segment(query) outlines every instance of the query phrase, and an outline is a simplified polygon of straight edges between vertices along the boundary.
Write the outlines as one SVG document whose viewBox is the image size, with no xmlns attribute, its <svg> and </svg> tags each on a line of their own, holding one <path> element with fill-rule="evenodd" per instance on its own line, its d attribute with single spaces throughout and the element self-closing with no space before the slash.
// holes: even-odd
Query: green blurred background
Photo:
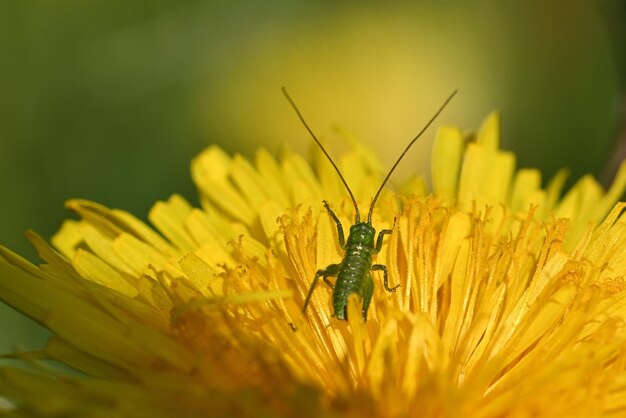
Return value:
<svg viewBox="0 0 626 418">
<path fill-rule="evenodd" d="M 416 2 L 352 2 L 102 1 L 0 1 L 0 190 L 1 194 L 0 243 L 34 260 L 38 259 L 22 233 L 30 227 L 48 239 L 69 214 L 63 207 L 65 199 L 80 197 L 127 210 L 145 219 L 151 204 L 176 192 L 196 203 L 188 168 L 190 159 L 209 143 L 218 143 L 229 151 L 250 155 L 261 144 L 274 153 L 286 142 L 292 149 L 305 150 L 311 142 L 280 94 L 280 86 L 287 85 L 312 125 L 323 136 L 334 136 L 332 126 L 337 124 L 369 144 L 387 166 L 452 89 L 460 92 L 441 120 L 474 130 L 492 108 L 503 112 L 503 147 L 516 151 L 519 165 L 540 167 L 548 178 L 561 166 L 570 166 L 574 179 L 585 172 L 604 173 L 618 131 L 624 84 L 625 9 L 622 1 L 443 1 L 434 6 Z M 0 306 L 0 351 L 41 346 L 47 337 L 43 330 L 4 306 Z M 427 164 L 432 131 L 402 166 L 405 172 L 420 170 Z"/>
</svg>

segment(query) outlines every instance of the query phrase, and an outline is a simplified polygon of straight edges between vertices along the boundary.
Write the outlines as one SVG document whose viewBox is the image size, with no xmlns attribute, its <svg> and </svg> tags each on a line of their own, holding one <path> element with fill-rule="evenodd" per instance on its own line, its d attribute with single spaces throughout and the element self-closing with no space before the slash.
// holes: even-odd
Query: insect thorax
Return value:
<svg viewBox="0 0 626 418">
<path fill-rule="evenodd" d="M 374 244 L 375 230 L 371 225 L 365 222 L 361 222 L 351 226 L 348 238 L 346 243 L 348 247 L 355 245 L 360 245 L 368 247 L 374 248 Z"/>
</svg>

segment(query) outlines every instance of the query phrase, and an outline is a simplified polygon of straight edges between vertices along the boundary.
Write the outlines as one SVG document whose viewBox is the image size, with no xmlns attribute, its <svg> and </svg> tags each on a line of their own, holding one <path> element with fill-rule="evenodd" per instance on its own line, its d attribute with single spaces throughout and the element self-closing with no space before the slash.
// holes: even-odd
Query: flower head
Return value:
<svg viewBox="0 0 626 418">
<path fill-rule="evenodd" d="M 433 151 L 431 194 L 418 178 L 399 186 L 399 194 L 384 191 L 374 212 L 372 225 L 379 231 L 394 226 L 375 262 L 387 266 L 390 285 L 401 285 L 395 293 L 384 292 L 381 273 L 373 272 L 375 288 L 367 322 L 360 316 L 360 298 L 349 297 L 347 322 L 332 317 L 331 289 L 322 284 L 313 293 L 305 316 L 300 311 L 316 271 L 343 259 L 335 224 L 319 202 L 328 200 L 344 226 L 351 225 L 353 210 L 338 177 L 321 154 L 314 154 L 314 170 L 300 156 L 288 153 L 279 161 L 260 149 L 253 163 L 212 146 L 194 160 L 191 173 L 200 191 L 202 208 L 194 208 L 179 195 L 156 204 L 148 216 L 156 231 L 126 212 L 77 199 L 67 203 L 80 219 L 65 222 L 50 245 L 34 233 L 28 235 L 46 263 L 36 267 L 7 249 L 0 248 L 0 298 L 53 331 L 43 350 L 11 354 L 34 367 L 0 369 L 0 393 L 16 403 L 15 416 L 119 416 L 123 417 L 218 416 L 399 416 L 478 417 L 619 416 L 626 410 L 626 290 L 626 222 L 621 215 L 623 204 L 614 205 L 626 186 L 626 168 L 622 169 L 607 193 L 590 177 L 585 177 L 561 198 L 565 174 L 560 173 L 543 189 L 537 170 L 516 170 L 514 155 L 499 150 L 499 117 L 494 113 L 471 139 L 455 127 L 440 127 Z M 338 163 L 360 204 L 366 205 L 381 181 L 380 166 L 359 144 Z M 40 359 L 54 359 L 81 373 L 52 368 Z"/>
</svg>

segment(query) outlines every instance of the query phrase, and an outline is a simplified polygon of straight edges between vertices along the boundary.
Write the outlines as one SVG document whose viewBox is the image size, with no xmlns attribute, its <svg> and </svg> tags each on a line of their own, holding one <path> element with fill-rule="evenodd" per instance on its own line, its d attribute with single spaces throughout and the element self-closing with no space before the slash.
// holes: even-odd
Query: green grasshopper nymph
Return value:
<svg viewBox="0 0 626 418">
<path fill-rule="evenodd" d="M 324 269 L 318 270 L 311 285 L 303 305 L 302 312 L 305 313 L 314 290 L 320 278 L 332 289 L 332 303 L 334 310 L 333 316 L 343 320 L 347 319 L 348 296 L 355 293 L 362 301 L 362 311 L 363 319 L 367 320 L 367 313 L 373 294 L 374 286 L 371 271 L 382 271 L 384 288 L 388 292 L 395 292 L 400 285 L 389 287 L 388 273 L 386 265 L 380 264 L 372 264 L 373 255 L 379 253 L 382 247 L 384 235 L 392 233 L 393 228 L 381 230 L 375 240 L 376 231 L 372 226 L 371 219 L 376 202 L 383 188 L 393 172 L 409 149 L 428 128 L 456 94 L 456 90 L 450 95 L 439 109 L 417 135 L 413 138 L 389 171 L 371 202 L 366 222 L 361 222 L 359 209 L 355 198 L 345 179 L 337 166 L 316 136 L 307 124 L 295 103 L 283 86 L 282 91 L 302 123 L 333 166 L 347 190 L 354 206 L 355 212 L 355 223 L 351 226 L 347 240 L 345 240 L 343 226 L 326 201 L 322 202 L 337 227 L 339 245 L 344 252 L 343 260 L 337 264 L 330 264 Z M 335 285 L 327 278 L 337 276 Z"/>
</svg>

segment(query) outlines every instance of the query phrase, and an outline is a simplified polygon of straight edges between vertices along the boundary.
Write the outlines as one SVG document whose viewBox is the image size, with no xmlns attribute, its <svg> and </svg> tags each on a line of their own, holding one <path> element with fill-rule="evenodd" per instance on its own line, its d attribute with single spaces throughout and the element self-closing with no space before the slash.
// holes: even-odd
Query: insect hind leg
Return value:
<svg viewBox="0 0 626 418">
<path fill-rule="evenodd" d="M 324 269 L 318 270 L 312 283 L 307 295 L 302 309 L 302 313 L 305 313 L 311 298 L 314 290 L 317 284 L 320 277 L 322 277 L 325 284 L 326 284 L 332 289 L 334 289 L 334 285 L 328 280 L 328 277 L 335 276 L 339 273 L 341 266 L 340 264 L 331 264 Z"/>
<path fill-rule="evenodd" d="M 384 280 L 383 281 L 384 287 L 387 292 L 395 292 L 398 287 L 399 289 L 400 285 L 400 284 L 397 285 L 392 288 L 389 287 L 389 283 L 387 267 L 385 265 L 381 264 L 373 264 L 371 270 L 374 271 L 382 271 Z"/>
</svg>

